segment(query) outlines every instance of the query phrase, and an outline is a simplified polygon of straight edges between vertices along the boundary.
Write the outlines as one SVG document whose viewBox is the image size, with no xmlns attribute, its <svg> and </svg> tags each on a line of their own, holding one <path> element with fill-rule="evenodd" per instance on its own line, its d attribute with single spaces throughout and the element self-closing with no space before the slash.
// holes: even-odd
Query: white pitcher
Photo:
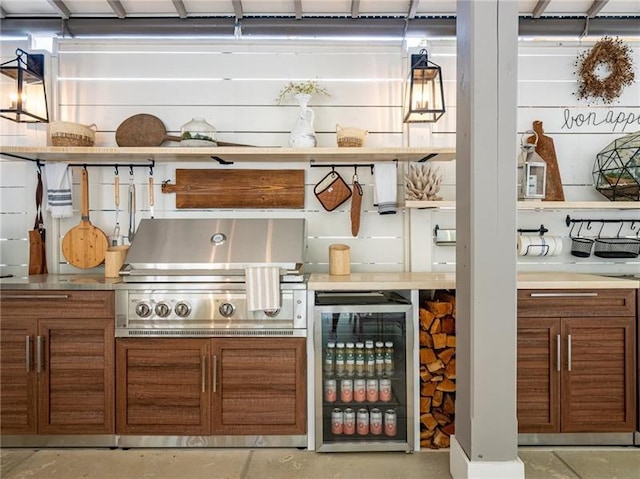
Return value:
<svg viewBox="0 0 640 479">
<path fill-rule="evenodd" d="M 295 125 L 290 134 L 289 139 L 289 146 L 293 148 L 311 148 L 316 147 L 317 143 L 316 135 L 313 126 L 315 115 L 313 111 L 307 106 L 312 96 L 308 94 L 298 94 L 294 96 L 298 100 L 300 107 Z"/>
</svg>

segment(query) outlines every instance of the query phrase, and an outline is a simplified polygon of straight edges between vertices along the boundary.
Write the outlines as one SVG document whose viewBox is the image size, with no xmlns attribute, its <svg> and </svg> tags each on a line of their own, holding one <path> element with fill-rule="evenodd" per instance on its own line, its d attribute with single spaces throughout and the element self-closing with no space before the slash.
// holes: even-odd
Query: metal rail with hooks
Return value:
<svg viewBox="0 0 640 479">
<path fill-rule="evenodd" d="M 567 227 L 571 226 L 569 236 L 573 238 L 573 230 L 576 224 L 579 224 L 578 235 L 579 237 L 583 226 L 586 222 L 586 230 L 592 230 L 592 223 L 600 223 L 601 225 L 599 230 L 597 236 L 600 237 L 604 228 L 605 224 L 618 224 L 620 225 L 616 234 L 616 237 L 620 237 L 620 234 L 626 222 L 630 224 L 630 230 L 636 232 L 636 236 L 640 236 L 640 226 L 636 225 L 640 223 L 640 219 L 575 219 L 567 215 L 565 221 Z"/>
</svg>

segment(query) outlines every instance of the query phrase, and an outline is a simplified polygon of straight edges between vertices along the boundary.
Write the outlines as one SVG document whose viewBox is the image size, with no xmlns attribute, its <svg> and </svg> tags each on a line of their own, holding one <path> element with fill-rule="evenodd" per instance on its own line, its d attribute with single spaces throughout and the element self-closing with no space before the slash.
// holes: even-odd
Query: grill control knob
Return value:
<svg viewBox="0 0 640 479">
<path fill-rule="evenodd" d="M 187 317 L 190 313 L 191 312 L 191 308 L 189 304 L 184 301 L 180 301 L 175 305 L 174 310 L 177 316 L 183 318 Z"/>
<path fill-rule="evenodd" d="M 139 317 L 144 318 L 148 317 L 151 315 L 152 309 L 149 303 L 144 301 L 139 303 L 138 303 L 135 308 L 135 312 Z"/>
<path fill-rule="evenodd" d="M 222 303 L 219 307 L 219 311 L 222 316 L 228 318 L 232 316 L 235 312 L 235 308 L 236 309 L 234 305 L 230 303 Z"/>
<path fill-rule="evenodd" d="M 155 305 L 155 312 L 158 316 L 163 317 L 168 317 L 171 312 L 171 308 L 169 304 L 163 301 L 160 302 Z"/>
</svg>

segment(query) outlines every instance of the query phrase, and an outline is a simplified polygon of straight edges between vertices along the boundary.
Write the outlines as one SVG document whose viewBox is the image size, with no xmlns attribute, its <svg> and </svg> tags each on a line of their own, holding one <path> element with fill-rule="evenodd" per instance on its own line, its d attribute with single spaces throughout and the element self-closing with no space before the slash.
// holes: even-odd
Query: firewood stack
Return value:
<svg viewBox="0 0 640 479">
<path fill-rule="evenodd" d="M 421 427 L 420 440 L 421 447 L 436 449 L 450 447 L 450 435 L 454 433 L 455 421 L 455 388 L 456 369 L 455 348 L 456 344 L 455 327 L 455 296 L 447 292 L 437 291 L 432 301 L 424 301 L 419 311 L 420 337 L 420 416 Z"/>
</svg>

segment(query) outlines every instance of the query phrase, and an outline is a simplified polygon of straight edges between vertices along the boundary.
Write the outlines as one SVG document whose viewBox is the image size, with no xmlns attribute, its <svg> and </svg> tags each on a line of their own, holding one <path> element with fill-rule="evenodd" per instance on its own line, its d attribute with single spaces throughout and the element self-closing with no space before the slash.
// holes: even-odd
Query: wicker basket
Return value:
<svg viewBox="0 0 640 479">
<path fill-rule="evenodd" d="M 57 121 L 49 123 L 49 132 L 52 146 L 66 146 L 71 147 L 78 146 L 89 147 L 94 145 L 95 137 L 95 131 L 97 128 L 95 124 L 87 125 L 83 125 L 78 123 Z"/>
<path fill-rule="evenodd" d="M 338 147 L 363 147 L 365 138 L 369 131 L 358 128 L 352 127 L 341 127 L 338 123 L 336 126 L 337 139 L 337 143 Z"/>
</svg>

